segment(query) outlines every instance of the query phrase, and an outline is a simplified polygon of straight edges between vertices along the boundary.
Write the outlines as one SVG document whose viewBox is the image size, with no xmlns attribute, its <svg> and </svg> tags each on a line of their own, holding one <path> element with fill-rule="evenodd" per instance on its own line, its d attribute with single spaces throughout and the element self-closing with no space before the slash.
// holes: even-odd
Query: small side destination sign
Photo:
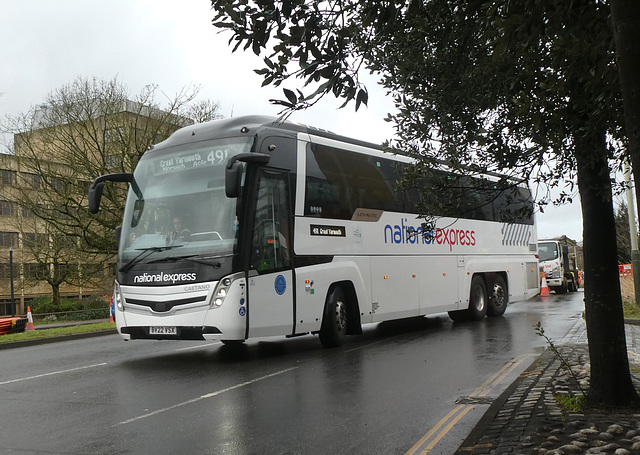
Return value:
<svg viewBox="0 0 640 455">
<path fill-rule="evenodd" d="M 318 236 L 341 237 L 346 237 L 346 230 L 344 226 L 338 226 L 316 225 L 310 225 L 310 234 L 313 236 Z"/>
</svg>

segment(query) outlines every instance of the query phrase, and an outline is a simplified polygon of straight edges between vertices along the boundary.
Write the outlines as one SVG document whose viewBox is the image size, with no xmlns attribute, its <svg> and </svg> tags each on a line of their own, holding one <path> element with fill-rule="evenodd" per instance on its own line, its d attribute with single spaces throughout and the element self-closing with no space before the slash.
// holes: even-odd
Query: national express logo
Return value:
<svg viewBox="0 0 640 455">
<path fill-rule="evenodd" d="M 141 275 L 136 275 L 134 278 L 134 283 L 168 283 L 175 284 L 176 282 L 195 281 L 197 277 L 195 273 L 166 273 L 162 272 L 151 274 L 145 272 Z"/>
<path fill-rule="evenodd" d="M 400 225 L 393 225 L 387 224 L 384 229 L 384 239 L 385 243 L 419 245 L 417 244 L 429 245 L 436 244 L 449 246 L 450 252 L 455 245 L 467 246 L 476 246 L 475 231 L 466 229 L 442 228 L 434 228 L 426 223 L 417 227 L 409 225 L 407 219 L 401 219 Z"/>
</svg>

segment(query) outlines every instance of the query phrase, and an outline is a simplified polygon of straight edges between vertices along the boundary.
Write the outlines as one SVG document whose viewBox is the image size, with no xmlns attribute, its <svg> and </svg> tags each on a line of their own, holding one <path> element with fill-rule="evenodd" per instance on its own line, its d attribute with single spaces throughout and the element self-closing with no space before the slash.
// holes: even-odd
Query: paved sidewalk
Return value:
<svg viewBox="0 0 640 455">
<path fill-rule="evenodd" d="M 545 351 L 490 407 L 457 451 L 456 455 L 478 455 L 575 454 L 606 453 L 618 455 L 640 454 L 640 415 L 605 415 L 563 414 L 554 395 L 577 396 L 582 394 L 576 382 L 562 366 L 560 360 L 550 351 Z M 581 318 L 561 342 L 554 340 L 556 346 L 567 360 L 585 390 L 588 386 L 589 372 L 589 359 L 585 323 Z M 625 324 L 630 364 L 640 365 L 640 326 Z M 636 388 L 640 389 L 640 370 L 632 367 L 632 377 Z"/>
</svg>

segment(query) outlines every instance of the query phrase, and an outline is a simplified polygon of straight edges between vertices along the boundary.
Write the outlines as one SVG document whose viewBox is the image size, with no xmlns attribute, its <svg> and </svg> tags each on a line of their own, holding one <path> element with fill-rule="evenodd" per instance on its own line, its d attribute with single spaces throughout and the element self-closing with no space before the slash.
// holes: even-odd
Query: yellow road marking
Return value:
<svg viewBox="0 0 640 455">
<path fill-rule="evenodd" d="M 415 455 L 413 454 L 425 455 L 429 453 L 448 433 L 459 421 L 475 407 L 474 403 L 465 405 L 459 404 L 438 422 L 404 454 L 407 455 Z M 499 384 L 516 368 L 529 357 L 535 356 L 538 354 L 526 354 L 505 364 L 503 367 L 492 375 L 469 396 L 472 397 L 484 397 L 489 394 L 491 390 Z"/>
</svg>

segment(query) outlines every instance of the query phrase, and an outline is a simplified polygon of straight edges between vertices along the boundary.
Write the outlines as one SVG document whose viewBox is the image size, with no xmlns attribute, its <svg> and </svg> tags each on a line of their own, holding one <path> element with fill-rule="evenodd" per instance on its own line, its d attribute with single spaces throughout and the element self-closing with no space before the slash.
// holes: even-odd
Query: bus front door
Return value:
<svg viewBox="0 0 640 455">
<path fill-rule="evenodd" d="M 248 278 L 248 337 L 292 334 L 294 330 L 294 302 L 293 273 L 291 265 L 291 211 L 289 201 L 289 185 L 286 173 L 264 169 L 259 171 L 255 205 L 255 215 L 253 226 L 252 245 Z"/>
</svg>

